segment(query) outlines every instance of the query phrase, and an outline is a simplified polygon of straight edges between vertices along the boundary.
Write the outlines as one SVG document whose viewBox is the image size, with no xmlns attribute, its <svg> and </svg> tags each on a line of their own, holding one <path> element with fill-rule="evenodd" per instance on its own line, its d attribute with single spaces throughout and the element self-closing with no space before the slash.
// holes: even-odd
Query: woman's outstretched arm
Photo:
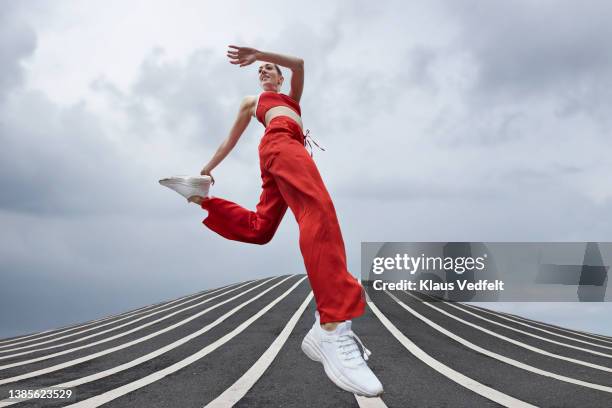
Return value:
<svg viewBox="0 0 612 408">
<path fill-rule="evenodd" d="M 251 117 L 250 113 L 254 102 L 255 97 L 251 96 L 245 96 L 242 101 L 235 121 L 228 136 L 221 144 L 213 156 L 200 172 L 201 175 L 209 175 L 212 179 L 211 171 L 220 163 L 224 160 L 224 159 L 234 147 L 250 122 Z M 212 180 L 214 184 L 214 178 Z"/>
<path fill-rule="evenodd" d="M 257 60 L 264 62 L 268 62 L 277 64 L 281 66 L 289 68 L 292 72 L 291 81 L 291 88 L 289 96 L 298 102 L 300 101 L 302 95 L 304 83 L 304 60 L 300 58 L 282 54 L 260 51 L 254 48 L 244 47 L 240 47 L 233 45 L 229 45 L 234 50 L 228 50 L 227 56 L 231 59 L 231 64 L 239 64 L 241 67 L 249 65 Z"/>
</svg>

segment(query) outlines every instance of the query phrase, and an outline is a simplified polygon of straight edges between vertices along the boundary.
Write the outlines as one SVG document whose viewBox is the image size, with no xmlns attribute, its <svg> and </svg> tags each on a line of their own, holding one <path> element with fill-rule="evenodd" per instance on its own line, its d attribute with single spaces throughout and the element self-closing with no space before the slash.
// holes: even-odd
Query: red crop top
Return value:
<svg viewBox="0 0 612 408">
<path fill-rule="evenodd" d="M 269 109 L 279 106 L 285 106 L 290 108 L 301 116 L 301 110 L 299 104 L 293 99 L 287 95 L 273 91 L 264 91 L 259 95 L 256 107 L 256 117 L 265 127 L 265 115 Z"/>
</svg>

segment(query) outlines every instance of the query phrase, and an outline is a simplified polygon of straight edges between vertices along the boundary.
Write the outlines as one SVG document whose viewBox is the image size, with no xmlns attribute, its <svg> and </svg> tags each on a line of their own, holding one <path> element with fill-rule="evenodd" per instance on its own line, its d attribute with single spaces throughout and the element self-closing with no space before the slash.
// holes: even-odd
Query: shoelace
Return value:
<svg viewBox="0 0 612 408">
<path fill-rule="evenodd" d="M 311 130 L 307 129 L 305 134 L 304 135 L 304 146 L 309 148 L 311 157 L 313 157 L 313 148 L 311 142 L 319 148 L 320 150 L 325 151 L 325 149 L 316 142 L 314 138 L 310 135 L 310 131 Z"/>
<path fill-rule="evenodd" d="M 366 348 L 363 343 L 357 335 L 351 330 L 346 333 L 339 336 L 337 340 L 340 346 L 343 351 L 342 354 L 346 356 L 345 359 L 350 360 L 357 357 L 358 355 L 363 357 L 363 359 L 367 361 L 369 356 L 371 355 L 371 351 Z M 359 353 L 359 349 L 354 339 L 358 341 L 364 351 L 364 354 Z M 348 350 L 344 350 L 346 347 Z M 357 352 L 357 354 L 354 353 Z"/>
</svg>

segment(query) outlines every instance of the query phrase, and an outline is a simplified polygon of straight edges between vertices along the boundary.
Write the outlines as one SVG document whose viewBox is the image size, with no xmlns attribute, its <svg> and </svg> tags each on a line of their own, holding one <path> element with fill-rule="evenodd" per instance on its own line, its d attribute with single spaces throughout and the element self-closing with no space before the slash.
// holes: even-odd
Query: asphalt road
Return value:
<svg viewBox="0 0 612 408">
<path fill-rule="evenodd" d="M 493 406 L 590 407 L 612 407 L 612 338 L 568 329 L 460 303 L 443 302 L 417 293 L 375 291 L 367 285 L 369 300 L 366 314 L 353 321 L 353 329 L 372 353 L 368 363 L 384 385 L 385 391 L 381 398 L 359 398 L 336 387 L 326 376 L 321 365 L 308 359 L 300 349 L 300 342 L 314 322 L 314 301 L 306 275 L 277 276 L 230 285 L 83 324 L 9 339 L 0 339 L 0 407 L 220 407 L 489 407 Z M 8 399 L 12 392 L 61 386 L 73 392 L 69 400 L 27 399 Z"/>
</svg>

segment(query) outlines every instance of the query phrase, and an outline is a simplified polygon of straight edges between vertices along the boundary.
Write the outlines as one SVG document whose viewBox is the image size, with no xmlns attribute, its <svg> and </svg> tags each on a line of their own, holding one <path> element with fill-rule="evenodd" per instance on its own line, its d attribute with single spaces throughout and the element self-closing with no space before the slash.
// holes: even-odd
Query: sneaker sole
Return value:
<svg viewBox="0 0 612 408">
<path fill-rule="evenodd" d="M 161 180 L 160 179 L 159 183 L 164 186 L 175 185 L 181 185 L 189 187 L 203 187 L 207 184 L 197 183 L 187 182 L 172 180 L 167 181 Z"/>
<path fill-rule="evenodd" d="M 365 393 L 359 390 L 346 381 L 340 373 L 336 373 L 331 365 L 314 341 L 313 342 L 308 334 L 303 340 L 301 346 L 302 350 L 311 360 L 322 363 L 325 372 L 332 382 L 342 389 L 349 392 L 362 396 L 369 397 L 376 397 L 382 395 L 382 392 L 375 395 Z"/>
<path fill-rule="evenodd" d="M 172 178 L 168 178 L 162 179 L 158 181 L 161 185 L 166 187 L 172 189 L 171 185 L 180 185 L 192 188 L 209 190 L 211 182 L 210 178 L 194 180 L 195 181 L 186 182 L 182 179 Z M 208 190 L 203 197 L 208 197 L 209 195 Z M 199 195 L 198 193 L 194 195 Z"/>
<path fill-rule="evenodd" d="M 159 183 L 163 185 L 174 184 L 178 184 L 188 186 L 199 186 L 210 185 L 211 181 L 209 180 L 196 180 L 189 182 L 185 182 L 185 181 L 181 179 L 165 178 L 167 179 L 163 179 L 159 180 Z"/>
</svg>

